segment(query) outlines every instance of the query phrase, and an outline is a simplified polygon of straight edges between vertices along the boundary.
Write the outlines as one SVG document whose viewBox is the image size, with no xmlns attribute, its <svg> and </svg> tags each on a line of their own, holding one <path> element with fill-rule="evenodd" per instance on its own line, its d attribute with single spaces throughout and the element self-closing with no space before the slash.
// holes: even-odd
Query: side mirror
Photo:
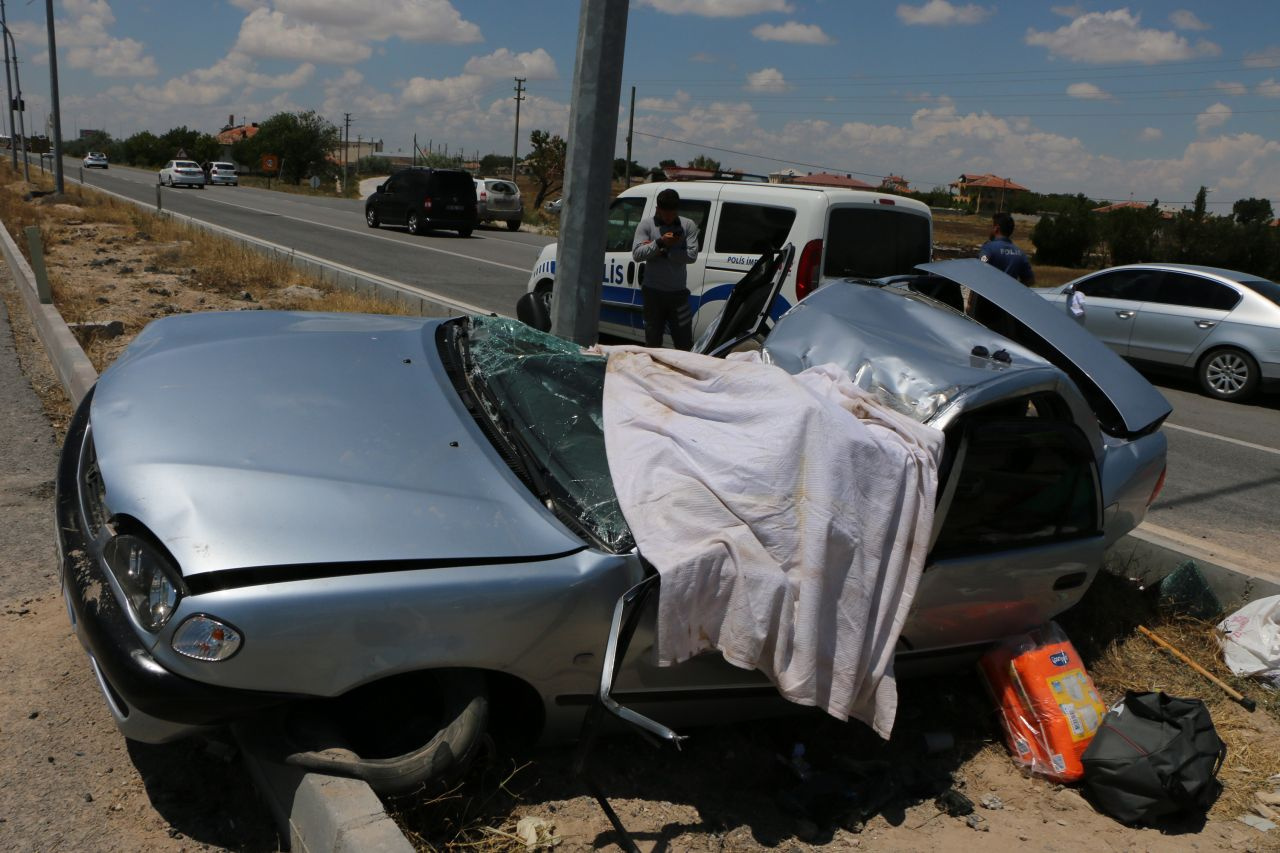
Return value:
<svg viewBox="0 0 1280 853">
<path fill-rule="evenodd" d="M 377 186 L 376 190 L 379 192 L 385 192 L 387 189 L 387 183 L 385 182 Z"/>
</svg>

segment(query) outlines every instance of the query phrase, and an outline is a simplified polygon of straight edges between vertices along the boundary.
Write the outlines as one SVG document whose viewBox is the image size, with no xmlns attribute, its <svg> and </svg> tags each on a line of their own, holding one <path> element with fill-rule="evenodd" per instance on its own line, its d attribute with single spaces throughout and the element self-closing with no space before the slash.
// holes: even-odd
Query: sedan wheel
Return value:
<svg viewBox="0 0 1280 853">
<path fill-rule="evenodd" d="M 418 212 L 411 212 L 408 216 L 407 227 L 410 234 L 419 235 L 422 233 L 422 227 Z"/>
<path fill-rule="evenodd" d="M 366 208 L 366 222 L 369 228 L 379 228 L 380 222 L 375 207 L 370 206 Z"/>
<path fill-rule="evenodd" d="M 1228 401 L 1238 401 L 1246 399 L 1252 395 L 1259 383 L 1259 369 L 1255 360 L 1243 351 L 1232 348 L 1225 348 L 1211 352 L 1202 359 L 1197 370 L 1199 381 L 1203 391 L 1209 396 Z"/>
</svg>

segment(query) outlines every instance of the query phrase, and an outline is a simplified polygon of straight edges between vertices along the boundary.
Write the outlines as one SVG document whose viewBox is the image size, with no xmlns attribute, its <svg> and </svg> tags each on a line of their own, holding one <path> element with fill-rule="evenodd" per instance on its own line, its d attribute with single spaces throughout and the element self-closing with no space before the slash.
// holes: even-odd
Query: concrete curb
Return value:
<svg viewBox="0 0 1280 853">
<path fill-rule="evenodd" d="M 414 849 L 384 808 L 372 789 L 362 781 L 299 771 L 258 758 L 241 743 L 246 764 L 292 850 L 313 853 L 326 851 L 386 853 L 411 853 Z M 55 306 L 38 302 L 33 272 L 4 225 L 0 222 L 0 247 L 46 352 L 74 407 L 78 405 L 97 380 L 97 373 Z"/>
<path fill-rule="evenodd" d="M 36 288 L 34 273 L 6 227 L 0 222 L 0 247 L 19 291 L 26 305 L 36 331 L 63 386 L 71 400 L 74 409 L 97 380 L 97 372 L 54 305 L 41 303 Z"/>
<path fill-rule="evenodd" d="M 1185 561 L 1192 560 L 1226 611 L 1230 613 L 1246 602 L 1280 593 L 1280 578 L 1270 577 L 1222 558 L 1207 550 L 1195 548 L 1168 538 L 1142 525 L 1116 543 L 1107 553 L 1109 563 L 1123 575 L 1140 579 L 1147 586 L 1157 583 Z"/>
</svg>

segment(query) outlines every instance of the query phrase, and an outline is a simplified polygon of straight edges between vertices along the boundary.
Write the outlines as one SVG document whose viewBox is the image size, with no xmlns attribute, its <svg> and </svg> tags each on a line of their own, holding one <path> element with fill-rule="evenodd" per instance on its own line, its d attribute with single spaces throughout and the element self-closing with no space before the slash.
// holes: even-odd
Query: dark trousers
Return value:
<svg viewBox="0 0 1280 853">
<path fill-rule="evenodd" d="M 662 347 L 664 332 L 669 328 L 675 348 L 686 351 L 691 350 L 693 345 L 691 324 L 692 314 L 689 304 L 690 292 L 686 289 L 676 292 L 662 291 L 644 287 L 642 291 L 646 347 Z"/>
</svg>

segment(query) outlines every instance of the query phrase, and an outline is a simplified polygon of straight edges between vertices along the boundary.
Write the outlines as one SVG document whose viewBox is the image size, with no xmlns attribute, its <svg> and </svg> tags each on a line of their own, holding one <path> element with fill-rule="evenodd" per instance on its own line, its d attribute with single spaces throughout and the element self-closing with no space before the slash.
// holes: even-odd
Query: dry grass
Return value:
<svg viewBox="0 0 1280 853">
<path fill-rule="evenodd" d="M 1155 588 L 1144 589 L 1118 575 L 1102 571 L 1082 602 L 1060 620 L 1088 667 L 1096 686 L 1108 703 L 1118 700 L 1126 690 L 1163 692 L 1177 696 L 1203 700 L 1228 751 L 1220 776 L 1225 790 L 1209 814 L 1218 818 L 1231 818 L 1248 811 L 1257 791 L 1275 788 L 1267 779 L 1280 771 L 1280 693 L 1263 689 L 1256 681 L 1232 675 L 1223 662 L 1214 624 L 1162 608 Z M 1145 625 L 1229 685 L 1258 702 L 1258 710 L 1251 714 L 1227 697 L 1221 689 L 1163 650 L 1136 630 L 1139 624 Z"/>
</svg>

